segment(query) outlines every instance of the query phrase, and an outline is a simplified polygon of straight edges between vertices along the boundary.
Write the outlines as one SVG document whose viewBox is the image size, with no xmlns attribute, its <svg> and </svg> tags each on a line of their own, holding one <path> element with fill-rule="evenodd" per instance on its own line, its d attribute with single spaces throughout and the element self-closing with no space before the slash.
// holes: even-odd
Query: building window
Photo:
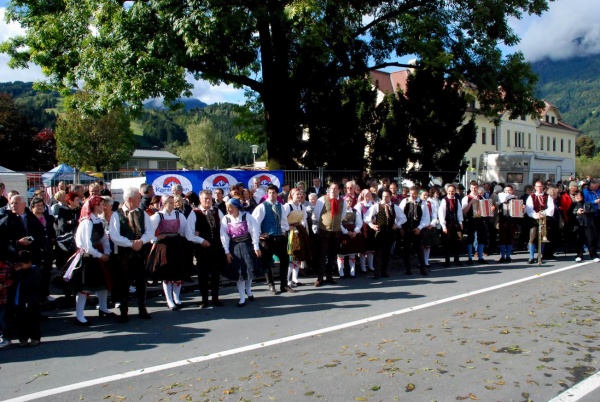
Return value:
<svg viewBox="0 0 600 402">
<path fill-rule="evenodd" d="M 531 149 L 532 148 L 531 139 L 531 133 L 528 133 L 528 149 Z"/>
<path fill-rule="evenodd" d="M 552 115 L 551 120 L 552 124 L 555 124 L 555 117 L 553 116 Z"/>
<path fill-rule="evenodd" d="M 544 148 L 544 136 L 540 136 L 540 150 L 542 150 L 543 152 Z"/>
<path fill-rule="evenodd" d="M 496 145 L 496 129 L 491 129 L 491 145 Z"/>
<path fill-rule="evenodd" d="M 546 139 L 546 147 L 547 151 L 550 151 L 550 139 L 549 135 Z"/>
<path fill-rule="evenodd" d="M 168 160 L 159 160 L 158 163 L 158 169 L 161 170 L 172 170 L 176 169 L 176 161 Z"/>
<path fill-rule="evenodd" d="M 507 145 L 508 147 L 512 146 L 510 144 L 510 130 L 507 130 Z"/>
<path fill-rule="evenodd" d="M 481 135 L 482 144 L 484 144 L 484 146 L 487 142 L 487 138 L 486 127 L 482 128 Z"/>
<path fill-rule="evenodd" d="M 570 155 L 571 151 L 571 140 L 568 140 L 568 152 Z"/>
<path fill-rule="evenodd" d="M 545 118 L 546 122 L 549 123 L 550 121 L 550 116 L 546 115 Z"/>
<path fill-rule="evenodd" d="M 522 121 L 526 121 L 526 115 L 521 115 L 520 118 Z"/>
<path fill-rule="evenodd" d="M 563 153 L 564 151 L 564 139 L 561 139 L 560 142 L 560 152 Z"/>
<path fill-rule="evenodd" d="M 556 152 L 556 139 L 557 138 L 553 137 L 553 151 Z"/>
<path fill-rule="evenodd" d="M 477 169 L 477 157 L 472 157 L 471 166 L 472 168 Z"/>
</svg>

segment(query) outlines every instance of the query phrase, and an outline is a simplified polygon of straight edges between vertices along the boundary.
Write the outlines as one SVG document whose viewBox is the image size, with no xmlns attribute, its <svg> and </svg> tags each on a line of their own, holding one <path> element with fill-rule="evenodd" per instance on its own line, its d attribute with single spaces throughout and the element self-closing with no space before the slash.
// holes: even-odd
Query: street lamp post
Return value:
<svg viewBox="0 0 600 402">
<path fill-rule="evenodd" d="M 253 161 L 255 167 L 256 165 L 256 155 L 258 151 L 258 145 L 251 145 L 251 147 L 253 155 Z"/>
</svg>

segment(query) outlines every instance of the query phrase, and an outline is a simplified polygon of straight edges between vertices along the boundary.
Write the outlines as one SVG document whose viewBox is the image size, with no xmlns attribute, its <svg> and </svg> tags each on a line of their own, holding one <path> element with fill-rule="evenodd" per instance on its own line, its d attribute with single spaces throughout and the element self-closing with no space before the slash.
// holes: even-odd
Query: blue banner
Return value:
<svg viewBox="0 0 600 402">
<path fill-rule="evenodd" d="M 180 184 L 183 188 L 184 193 L 192 191 L 197 194 L 202 190 L 207 189 L 214 193 L 214 189 L 221 188 L 226 196 L 231 186 L 238 183 L 242 183 L 245 188 L 253 189 L 253 179 L 257 177 L 261 187 L 265 187 L 270 184 L 273 184 L 280 188 L 283 182 L 284 172 L 279 170 L 275 171 L 223 170 L 193 170 L 189 171 L 146 171 L 146 182 L 152 185 L 157 195 L 171 194 L 173 185 Z"/>
</svg>

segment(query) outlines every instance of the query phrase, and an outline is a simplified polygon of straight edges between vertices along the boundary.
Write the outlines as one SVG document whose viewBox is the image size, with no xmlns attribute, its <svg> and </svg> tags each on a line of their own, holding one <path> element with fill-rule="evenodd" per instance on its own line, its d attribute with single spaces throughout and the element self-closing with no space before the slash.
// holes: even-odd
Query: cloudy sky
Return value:
<svg viewBox="0 0 600 402">
<path fill-rule="evenodd" d="M 512 21 L 512 26 L 522 39 L 520 44 L 514 49 L 507 50 L 521 50 L 529 61 L 536 61 L 545 58 L 557 60 L 579 56 L 600 54 L 600 0 L 560 0 L 550 3 L 550 10 L 540 17 L 534 16 Z M 205 81 L 192 81 L 195 87 L 193 91 L 195 97 L 206 103 L 224 102 L 243 103 L 244 99 L 243 92 L 226 85 L 212 86 Z M 0 82 L 13 81 L 34 81 L 44 78 L 38 66 L 33 66 L 25 70 L 13 70 L 7 67 L 8 56 L 0 53 Z M 21 27 L 14 23 L 8 24 L 4 21 L 5 8 L 8 1 L 0 0 L 0 42 L 22 32 Z"/>
</svg>

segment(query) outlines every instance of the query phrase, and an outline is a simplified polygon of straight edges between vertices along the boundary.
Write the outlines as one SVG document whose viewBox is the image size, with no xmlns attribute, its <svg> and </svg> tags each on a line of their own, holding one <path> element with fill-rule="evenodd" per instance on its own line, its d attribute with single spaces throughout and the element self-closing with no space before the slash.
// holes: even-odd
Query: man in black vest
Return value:
<svg viewBox="0 0 600 402">
<path fill-rule="evenodd" d="M 141 195 L 138 189 L 131 187 L 124 190 L 123 195 L 124 203 L 111 217 L 109 226 L 110 237 L 115 245 L 115 253 L 118 258 L 118 274 L 115 280 L 113 295 L 120 304 L 120 322 L 128 322 L 128 289 L 131 282 L 135 283 L 139 312 L 139 316 L 144 319 L 151 319 L 146 307 L 146 286 L 145 265 L 148 253 L 148 243 L 154 239 L 154 230 L 149 217 L 145 211 L 140 208 Z"/>
<path fill-rule="evenodd" d="M 188 224 L 194 236 L 196 265 L 199 285 L 202 301 L 199 307 L 204 308 L 209 307 L 209 288 L 211 292 L 213 306 L 223 306 L 223 302 L 219 300 L 220 273 L 224 265 L 225 259 L 225 253 L 220 238 L 220 226 L 221 220 L 224 216 L 220 210 L 213 206 L 211 190 L 202 190 L 199 196 L 200 202 L 200 206 L 191 213 L 188 218 Z"/>
<path fill-rule="evenodd" d="M 427 276 L 424 259 L 420 233 L 423 228 L 429 226 L 430 218 L 428 208 L 423 208 L 419 196 L 419 188 L 413 185 L 410 189 L 409 197 L 402 200 L 400 204 L 400 210 L 404 212 L 407 220 L 402 226 L 400 230 L 403 237 L 404 261 L 407 275 L 412 275 L 411 269 L 410 258 L 412 253 L 416 253 L 418 258 L 419 268 L 422 275 Z"/>
</svg>

